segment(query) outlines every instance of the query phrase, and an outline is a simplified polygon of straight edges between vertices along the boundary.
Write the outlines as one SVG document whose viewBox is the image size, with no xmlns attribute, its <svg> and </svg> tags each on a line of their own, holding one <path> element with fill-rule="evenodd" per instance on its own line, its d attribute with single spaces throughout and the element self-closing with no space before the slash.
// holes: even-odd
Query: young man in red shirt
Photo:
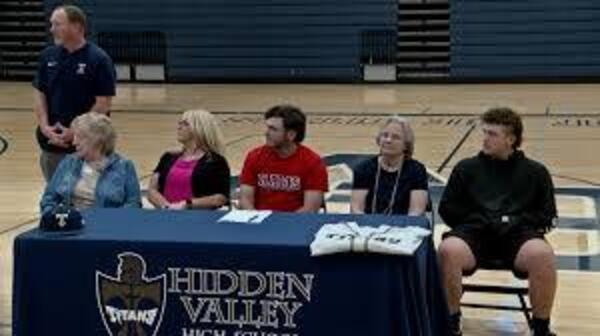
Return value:
<svg viewBox="0 0 600 336">
<path fill-rule="evenodd" d="M 306 126 L 306 116 L 299 108 L 288 105 L 278 105 L 268 110 L 264 116 L 266 129 L 265 133 L 266 144 L 251 150 L 246 157 L 240 178 L 240 208 L 249 209 L 270 210 L 292 212 L 317 212 L 323 203 L 324 194 L 328 189 L 328 182 L 326 166 L 318 154 L 309 148 L 301 144 L 305 136 Z"/>
</svg>

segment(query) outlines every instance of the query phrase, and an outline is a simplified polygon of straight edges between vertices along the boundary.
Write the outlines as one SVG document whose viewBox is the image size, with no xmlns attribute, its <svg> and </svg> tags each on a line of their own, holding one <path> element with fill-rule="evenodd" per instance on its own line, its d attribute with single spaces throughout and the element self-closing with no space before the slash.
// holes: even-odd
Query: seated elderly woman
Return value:
<svg viewBox="0 0 600 336">
<path fill-rule="evenodd" d="M 191 110 L 185 112 L 178 122 L 177 127 L 177 140 L 182 146 L 181 150 L 174 152 L 167 151 L 162 155 L 151 179 L 148 190 L 148 199 L 156 208 L 171 209 L 185 209 L 202 208 L 213 209 L 221 207 L 229 202 L 230 188 L 230 169 L 226 160 L 223 156 L 224 150 L 223 137 L 219 126 L 214 116 L 209 112 L 202 110 Z"/>
<path fill-rule="evenodd" d="M 46 188 L 40 203 L 42 214 L 51 211 L 59 204 L 74 207 L 78 210 L 91 207 L 103 207 L 107 208 L 126 207 L 141 207 L 141 196 L 139 183 L 133 163 L 115 152 L 116 134 L 109 118 L 102 114 L 91 112 L 77 117 L 72 124 L 74 135 L 73 142 L 77 151 L 65 157 L 61 162 Z"/>
<path fill-rule="evenodd" d="M 428 201 L 428 180 L 425 166 L 412 158 L 415 143 L 414 134 L 409 123 L 406 119 L 395 116 L 388 118 L 376 137 L 376 142 L 379 147 L 379 154 L 360 163 L 353 171 L 354 177 L 351 198 L 351 213 L 422 215 L 426 208 Z"/>
</svg>

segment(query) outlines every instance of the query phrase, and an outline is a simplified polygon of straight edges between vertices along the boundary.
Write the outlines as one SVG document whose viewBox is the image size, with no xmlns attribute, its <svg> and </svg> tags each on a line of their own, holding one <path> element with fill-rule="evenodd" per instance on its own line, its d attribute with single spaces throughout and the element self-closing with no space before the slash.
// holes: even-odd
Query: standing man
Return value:
<svg viewBox="0 0 600 336">
<path fill-rule="evenodd" d="M 529 280 L 530 298 L 533 313 L 532 336 L 546 336 L 555 335 L 550 330 L 550 316 L 556 290 L 557 274 L 553 249 L 544 238 L 544 234 L 552 229 L 557 215 L 552 179 L 544 165 L 528 158 L 519 150 L 522 140 L 523 125 L 520 116 L 509 108 L 492 108 L 482 115 L 483 142 L 481 151 L 477 156 L 461 160 L 453 170 L 440 202 L 439 213 L 451 230 L 445 233 L 439 248 L 439 255 L 452 323 L 452 335 L 462 335 L 460 324 L 460 300 L 462 293 L 462 274 L 472 274 L 483 260 L 500 260 L 511 266 L 515 274 L 527 275 Z"/>
<path fill-rule="evenodd" d="M 288 105 L 281 105 L 270 108 L 264 115 L 266 130 L 265 134 L 266 144 L 250 151 L 246 157 L 240 178 L 240 209 L 266 209 L 278 211 L 297 212 L 317 212 L 324 201 L 324 194 L 328 189 L 328 181 L 326 167 L 319 155 L 307 147 L 301 144 L 305 136 L 306 126 L 306 117 L 302 111 L 296 107 Z"/>
<path fill-rule="evenodd" d="M 57 7 L 52 13 L 50 23 L 55 45 L 49 47 L 41 52 L 37 73 L 33 82 L 35 99 L 34 110 L 38 123 L 36 135 L 41 150 L 40 164 L 45 180 L 49 181 L 59 163 L 65 155 L 74 151 L 73 141 L 73 133 L 70 127 L 72 120 L 76 117 L 89 111 L 108 114 L 110 109 L 112 96 L 115 96 L 115 70 L 110 57 L 96 45 L 86 40 L 86 16 L 80 8 L 69 5 Z"/>
</svg>

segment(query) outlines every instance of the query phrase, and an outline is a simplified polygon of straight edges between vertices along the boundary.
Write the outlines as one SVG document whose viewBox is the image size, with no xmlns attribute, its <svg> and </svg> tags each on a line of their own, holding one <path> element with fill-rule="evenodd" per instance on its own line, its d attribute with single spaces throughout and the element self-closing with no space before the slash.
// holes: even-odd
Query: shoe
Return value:
<svg viewBox="0 0 600 336">
<path fill-rule="evenodd" d="M 552 332 L 550 328 L 550 319 L 541 319 L 534 317 L 532 318 L 530 327 L 531 331 L 530 335 L 533 336 L 556 336 L 556 333 Z"/>
<path fill-rule="evenodd" d="M 549 330 L 543 331 L 536 331 L 532 329 L 530 333 L 530 336 L 557 336 L 557 334 L 548 329 Z"/>
</svg>

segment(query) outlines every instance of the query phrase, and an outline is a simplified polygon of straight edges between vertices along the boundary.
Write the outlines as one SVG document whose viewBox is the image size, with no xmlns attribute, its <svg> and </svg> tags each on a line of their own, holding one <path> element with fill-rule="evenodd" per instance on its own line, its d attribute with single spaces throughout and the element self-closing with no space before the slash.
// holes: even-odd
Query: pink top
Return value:
<svg viewBox="0 0 600 336">
<path fill-rule="evenodd" d="M 180 158 L 173 165 L 169 171 L 166 180 L 164 192 L 164 196 L 168 202 L 173 203 L 188 199 L 193 197 L 192 186 L 192 173 L 199 160 L 185 161 Z"/>
</svg>

